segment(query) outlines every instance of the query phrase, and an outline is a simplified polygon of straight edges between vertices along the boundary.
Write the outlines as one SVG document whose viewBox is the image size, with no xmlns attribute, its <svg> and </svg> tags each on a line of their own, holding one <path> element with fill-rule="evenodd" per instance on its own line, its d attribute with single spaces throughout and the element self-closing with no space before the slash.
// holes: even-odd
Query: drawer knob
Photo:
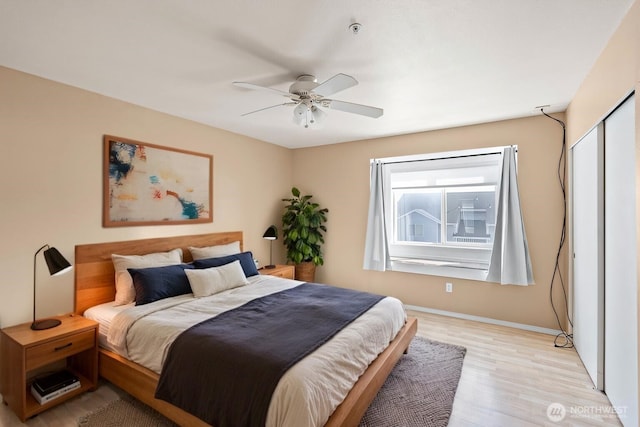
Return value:
<svg viewBox="0 0 640 427">
<path fill-rule="evenodd" d="M 54 348 L 54 351 L 59 351 L 61 350 L 70 347 L 74 343 L 70 342 L 66 344 L 61 346 L 57 347 Z"/>
</svg>

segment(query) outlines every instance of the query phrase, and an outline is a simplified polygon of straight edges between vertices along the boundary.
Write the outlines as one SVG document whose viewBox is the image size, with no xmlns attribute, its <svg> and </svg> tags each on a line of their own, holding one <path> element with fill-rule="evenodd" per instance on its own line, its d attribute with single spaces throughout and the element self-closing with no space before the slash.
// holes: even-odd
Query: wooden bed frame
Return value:
<svg viewBox="0 0 640 427">
<path fill-rule="evenodd" d="M 110 254 L 137 255 L 166 251 L 176 248 L 182 248 L 185 262 L 191 261 L 191 255 L 187 248 L 192 245 L 196 247 L 218 245 L 239 241 L 242 249 L 243 236 L 241 231 L 217 233 L 80 245 L 75 246 L 75 313 L 81 314 L 91 306 L 115 300 L 114 269 Z M 328 420 L 326 426 L 337 427 L 357 426 L 369 405 L 401 356 L 405 353 L 417 330 L 417 319 L 410 318 L 386 350 L 372 363 Z M 159 377 L 156 373 L 105 349 L 99 349 L 99 375 L 158 411 L 181 426 L 207 426 L 202 420 L 164 401 L 156 399 L 154 396 Z"/>
</svg>

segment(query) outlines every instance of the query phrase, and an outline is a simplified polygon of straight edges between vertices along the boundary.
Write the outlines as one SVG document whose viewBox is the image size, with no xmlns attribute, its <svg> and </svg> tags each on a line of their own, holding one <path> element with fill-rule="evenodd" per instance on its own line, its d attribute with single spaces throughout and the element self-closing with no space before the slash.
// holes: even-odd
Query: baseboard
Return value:
<svg viewBox="0 0 640 427">
<path fill-rule="evenodd" d="M 442 310 L 428 308 L 424 307 L 405 304 L 405 309 L 434 314 L 457 318 L 491 324 L 515 328 L 518 329 L 542 333 L 555 336 L 561 333 L 561 331 L 553 329 L 524 324 L 513 322 L 505 321 L 484 317 Z"/>
</svg>

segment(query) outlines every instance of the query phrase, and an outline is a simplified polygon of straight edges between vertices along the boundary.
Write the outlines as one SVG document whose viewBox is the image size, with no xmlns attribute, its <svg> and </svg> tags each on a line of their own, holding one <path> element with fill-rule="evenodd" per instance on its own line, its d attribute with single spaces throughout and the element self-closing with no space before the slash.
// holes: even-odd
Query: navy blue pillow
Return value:
<svg viewBox="0 0 640 427">
<path fill-rule="evenodd" d="M 254 276 L 259 274 L 252 256 L 252 252 L 248 251 L 242 253 L 219 257 L 194 260 L 193 264 L 196 269 L 200 269 L 213 267 L 217 267 L 228 264 L 237 260 L 239 260 L 246 277 Z"/>
<path fill-rule="evenodd" d="M 132 277 L 135 290 L 135 304 L 140 305 L 147 304 L 162 299 L 192 292 L 188 279 L 183 269 L 193 269 L 193 266 L 188 264 L 180 264 L 167 266 L 136 269 L 131 267 L 128 270 Z"/>
</svg>

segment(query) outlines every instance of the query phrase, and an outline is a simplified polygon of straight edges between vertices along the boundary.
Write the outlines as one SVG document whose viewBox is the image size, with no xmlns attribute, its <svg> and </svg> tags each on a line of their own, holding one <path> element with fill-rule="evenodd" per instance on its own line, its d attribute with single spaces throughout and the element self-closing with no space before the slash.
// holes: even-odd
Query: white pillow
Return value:
<svg viewBox="0 0 640 427">
<path fill-rule="evenodd" d="M 182 251 L 179 247 L 168 252 L 145 254 L 147 255 L 124 255 L 112 254 L 112 259 L 115 271 L 115 282 L 116 290 L 115 305 L 122 305 L 131 303 L 135 301 L 135 290 L 131 276 L 127 270 L 129 268 L 142 268 L 157 267 L 180 264 L 182 263 Z"/>
<path fill-rule="evenodd" d="M 222 266 L 203 269 L 184 269 L 195 297 L 198 298 L 215 294 L 220 292 L 249 284 L 239 260 L 226 264 Z"/>
<path fill-rule="evenodd" d="M 194 260 L 211 258 L 216 257 L 220 257 L 230 255 L 237 254 L 241 252 L 240 245 L 240 241 L 235 241 L 228 244 L 219 245 L 204 247 L 187 247 L 191 253 Z"/>
</svg>

